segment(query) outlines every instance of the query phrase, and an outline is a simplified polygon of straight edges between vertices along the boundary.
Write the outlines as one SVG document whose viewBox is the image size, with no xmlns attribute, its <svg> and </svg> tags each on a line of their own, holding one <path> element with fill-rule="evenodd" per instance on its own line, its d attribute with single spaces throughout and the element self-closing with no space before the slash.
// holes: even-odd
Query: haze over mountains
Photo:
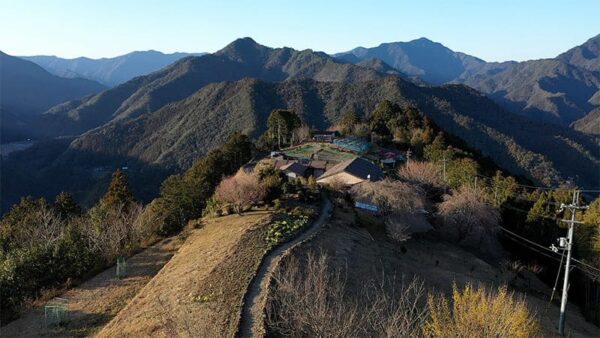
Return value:
<svg viewBox="0 0 600 338">
<path fill-rule="evenodd" d="M 97 93 L 107 88 L 96 82 L 79 78 L 68 79 L 51 74 L 39 66 L 32 62 L 8 55 L 0 51 L 0 118 L 2 122 L 0 139 L 2 143 L 34 136 L 32 124 L 36 117 L 54 105 L 84 96 Z"/>
<path fill-rule="evenodd" d="M 455 52 L 440 44 L 423 38 L 407 42 L 384 43 L 377 47 L 369 48 L 358 47 L 348 52 L 333 54 L 336 58 L 355 63 L 374 58 L 379 59 L 401 72 L 411 76 L 417 76 L 431 84 L 439 84 L 452 82 L 466 84 L 487 94 L 495 101 L 513 112 L 538 120 L 567 126 L 586 115 L 600 105 L 600 34 L 581 45 L 562 54 L 555 59 L 545 59 L 520 62 L 509 61 L 500 63 L 489 63 L 475 57 L 459 52 Z"/>
<path fill-rule="evenodd" d="M 206 53 L 176 53 L 166 54 L 152 50 L 148 51 L 137 51 L 111 58 L 107 58 L 93 59 L 85 57 L 80 57 L 72 59 L 67 59 L 54 56 L 38 55 L 40 56 L 22 56 L 21 58 L 31 61 L 39 65 L 51 73 L 62 77 L 71 78 L 84 78 L 99 82 L 106 86 L 111 87 L 125 82 L 135 77 L 148 74 L 158 70 L 182 58 L 189 56 L 198 56 Z"/>
<path fill-rule="evenodd" d="M 134 189 L 143 189 L 151 197 L 165 173 L 186 169 L 194 161 L 219 145 L 233 132 L 240 131 L 255 137 L 264 131 L 269 111 L 278 108 L 292 108 L 311 126 L 324 129 L 335 123 L 344 112 L 352 110 L 366 117 L 380 101 L 387 99 L 404 106 L 416 106 L 432 119 L 442 130 L 461 139 L 472 148 L 491 158 L 500 166 L 517 175 L 523 175 L 538 184 L 554 185 L 579 176 L 579 185 L 596 188 L 600 183 L 600 151 L 598 138 L 569 129 L 567 124 L 584 116 L 585 109 L 593 110 L 595 104 L 583 101 L 597 88 L 597 73 L 557 60 L 545 60 L 496 64 L 458 53 L 425 39 L 399 44 L 387 44 L 376 52 L 364 50 L 335 58 L 321 52 L 266 47 L 249 38 L 235 40 L 217 53 L 183 58 L 158 71 L 138 77 L 94 95 L 79 97 L 48 109 L 32 124 L 48 138 L 76 134 L 75 138 L 44 142 L 14 156 L 5 163 L 5 170 L 15 173 L 9 182 L 2 176 L 3 208 L 25 193 L 53 195 L 64 189 L 76 192 L 80 198 L 98 183 L 97 177 L 104 169 L 128 165 L 132 173 Z M 493 100 L 525 117 L 508 112 L 478 92 L 459 83 L 430 87 L 422 79 L 440 82 L 465 82 L 487 93 Z M 522 99 L 512 93 L 525 93 L 523 100 L 532 102 L 524 107 L 511 105 L 510 99 Z M 588 122 L 579 122 L 574 125 L 587 131 Z M 548 124 L 549 115 L 556 119 L 557 124 Z"/>
</svg>

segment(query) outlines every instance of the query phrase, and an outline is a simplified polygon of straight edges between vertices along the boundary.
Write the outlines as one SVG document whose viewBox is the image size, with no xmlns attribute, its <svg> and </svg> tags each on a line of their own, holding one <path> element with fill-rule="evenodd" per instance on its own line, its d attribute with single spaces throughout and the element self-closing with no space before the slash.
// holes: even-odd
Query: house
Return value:
<svg viewBox="0 0 600 338">
<path fill-rule="evenodd" d="M 319 142 L 323 142 L 332 143 L 337 136 L 339 135 L 337 131 L 321 131 L 317 130 L 312 132 L 313 136 L 313 141 Z"/>
<path fill-rule="evenodd" d="M 379 159 L 381 164 L 386 166 L 395 167 L 398 161 L 399 162 L 404 161 L 404 157 L 401 152 L 397 150 L 383 149 L 382 149 L 379 154 Z"/>
<path fill-rule="evenodd" d="M 284 172 L 284 174 L 290 178 L 296 178 L 305 177 L 308 167 L 296 161 L 293 161 L 289 163 L 280 167 L 279 169 Z"/>
<path fill-rule="evenodd" d="M 363 158 L 356 157 L 340 163 L 332 167 L 317 179 L 318 183 L 326 184 L 334 182 L 340 182 L 346 185 L 352 185 L 366 181 L 378 181 L 384 178 L 383 171 L 375 164 Z"/>
<path fill-rule="evenodd" d="M 322 160 L 312 160 L 308 163 L 308 167 L 307 176 L 313 176 L 314 178 L 318 178 L 323 175 L 326 171 L 327 166 L 329 162 Z"/>
</svg>

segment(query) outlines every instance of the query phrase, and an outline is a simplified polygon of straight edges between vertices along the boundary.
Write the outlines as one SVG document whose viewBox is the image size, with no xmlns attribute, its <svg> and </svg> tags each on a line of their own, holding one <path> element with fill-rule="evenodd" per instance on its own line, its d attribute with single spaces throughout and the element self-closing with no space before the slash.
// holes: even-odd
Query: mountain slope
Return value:
<svg viewBox="0 0 600 338">
<path fill-rule="evenodd" d="M 326 54 L 313 52 L 309 50 L 299 51 L 288 48 L 273 49 L 258 44 L 249 38 L 236 40 L 217 53 L 183 59 L 164 69 L 146 76 L 139 77 L 97 95 L 55 107 L 47 112 L 44 117 L 44 124 L 49 136 L 80 133 L 103 124 L 111 120 L 137 116 L 146 113 L 155 111 L 168 104 L 185 98 L 209 83 L 237 80 L 247 77 L 252 77 L 267 81 L 282 81 L 292 79 L 310 78 L 319 81 L 344 81 L 351 82 L 377 79 L 385 76 L 372 68 L 360 67 L 351 64 L 336 62 Z"/>
<path fill-rule="evenodd" d="M 600 106 L 592 111 L 582 118 L 574 122 L 572 126 L 575 129 L 586 133 L 600 135 Z"/>
<path fill-rule="evenodd" d="M 74 79 L 62 78 L 51 74 L 32 62 L 26 61 L 0 52 L 0 85 L 2 89 L 2 108 L 11 111 L 15 114 L 36 115 L 59 103 L 99 92 L 105 87 L 93 81 L 78 78 Z"/>
<path fill-rule="evenodd" d="M 349 62 L 356 63 L 373 58 L 379 59 L 397 70 L 410 76 L 416 76 L 429 83 L 434 84 L 440 84 L 452 81 L 468 70 L 479 67 L 486 62 L 472 56 L 462 53 L 458 53 L 451 50 L 439 43 L 434 42 L 424 38 L 420 39 L 404 42 L 383 43 L 377 47 L 369 48 L 359 47 L 347 52 L 339 53 L 332 55 L 336 58 L 344 60 Z"/>
<path fill-rule="evenodd" d="M 110 87 L 126 82 L 137 76 L 145 75 L 163 68 L 184 57 L 201 55 L 204 53 L 179 53 L 165 54 L 152 50 L 147 51 L 137 51 L 111 58 L 92 59 L 84 57 L 69 59 L 60 58 L 55 56 L 24 56 L 20 58 L 36 63 L 51 73 L 62 77 L 73 78 L 81 77 L 99 82 Z"/>
<path fill-rule="evenodd" d="M 554 59 L 544 59 L 516 63 L 500 64 L 495 68 L 490 65 L 491 71 L 486 67 L 479 71 L 462 77 L 458 82 L 466 84 L 489 95 L 495 101 L 512 111 L 537 120 L 559 124 L 567 126 L 576 120 L 584 116 L 596 106 L 600 106 L 600 76 L 591 72 Z"/>
<path fill-rule="evenodd" d="M 247 79 L 241 81 L 210 84 L 186 99 L 169 105 L 152 113 L 130 119 L 118 120 L 80 136 L 61 157 L 59 163 L 77 163 L 77 153 L 99 153 L 128 158 L 135 158 L 147 163 L 170 168 L 186 168 L 194 159 L 220 144 L 233 132 L 240 131 L 255 137 L 265 130 L 267 117 L 270 111 L 277 108 L 292 108 L 309 124 L 318 128 L 325 128 L 336 122 L 345 111 L 351 110 L 366 115 L 382 100 L 387 99 L 403 105 L 415 105 L 424 112 L 445 131 L 458 137 L 511 172 L 529 177 L 538 183 L 551 185 L 579 174 L 583 186 L 597 186 L 600 182 L 595 174 L 600 168 L 599 148 L 594 138 L 562 127 L 537 123 L 507 112 L 480 94 L 464 86 L 456 85 L 428 88 L 419 87 L 396 77 L 353 83 L 319 82 L 308 80 L 273 83 Z"/>
<path fill-rule="evenodd" d="M 36 134 L 30 120 L 47 109 L 59 103 L 99 92 L 105 88 L 101 84 L 85 79 L 72 79 L 62 78 L 51 74 L 32 62 L 27 61 L 0 52 L 0 90 L 1 94 L 0 111 L 2 122 L 2 142 L 6 142 L 32 136 Z"/>
<path fill-rule="evenodd" d="M 357 63 L 370 58 L 380 59 L 394 68 L 410 76 L 416 76 L 432 84 L 453 83 L 463 83 L 485 93 L 498 103 L 513 112 L 541 121 L 568 126 L 585 115 L 600 104 L 600 35 L 591 39 L 581 46 L 574 48 L 555 59 L 535 60 L 520 62 L 511 61 L 499 63 L 489 63 L 469 55 L 451 50 L 438 43 L 423 38 L 407 42 L 385 43 L 373 48 L 357 48 L 348 52 L 333 55 L 349 62 Z"/>
<path fill-rule="evenodd" d="M 557 59 L 559 59 L 570 64 L 595 72 L 600 72 L 600 34 L 598 34 L 581 45 L 573 48 L 558 56 Z"/>
</svg>

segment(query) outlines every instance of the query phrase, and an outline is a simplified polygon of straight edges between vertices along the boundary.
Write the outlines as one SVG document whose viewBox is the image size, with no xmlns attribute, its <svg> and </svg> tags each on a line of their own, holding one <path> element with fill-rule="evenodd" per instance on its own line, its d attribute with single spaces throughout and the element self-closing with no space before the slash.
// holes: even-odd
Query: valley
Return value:
<svg viewBox="0 0 600 338">
<path fill-rule="evenodd" d="M 398 337 L 421 338 L 472 337 L 493 338 L 600 337 L 600 39 L 596 4 L 555 1 L 470 3 L 433 1 L 349 3 L 345 2 L 155 2 L 84 3 L 66 0 L 40 3 L 10 2 L 0 10 L 0 69 L 0 337 Z"/>
</svg>

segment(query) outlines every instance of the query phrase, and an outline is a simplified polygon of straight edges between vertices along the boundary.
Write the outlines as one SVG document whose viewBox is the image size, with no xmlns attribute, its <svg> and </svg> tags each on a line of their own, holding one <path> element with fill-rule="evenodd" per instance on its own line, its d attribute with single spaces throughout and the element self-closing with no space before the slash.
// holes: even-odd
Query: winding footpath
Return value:
<svg viewBox="0 0 600 338">
<path fill-rule="evenodd" d="M 329 199 L 323 193 L 319 216 L 310 226 L 293 239 L 279 246 L 263 257 L 257 272 L 250 284 L 244 296 L 243 306 L 240 320 L 237 337 L 260 337 L 264 336 L 263 318 L 264 309 L 266 302 L 268 287 L 273 273 L 286 252 L 307 240 L 317 233 L 324 224 L 329 221 L 331 215 L 333 210 L 333 205 Z"/>
</svg>

